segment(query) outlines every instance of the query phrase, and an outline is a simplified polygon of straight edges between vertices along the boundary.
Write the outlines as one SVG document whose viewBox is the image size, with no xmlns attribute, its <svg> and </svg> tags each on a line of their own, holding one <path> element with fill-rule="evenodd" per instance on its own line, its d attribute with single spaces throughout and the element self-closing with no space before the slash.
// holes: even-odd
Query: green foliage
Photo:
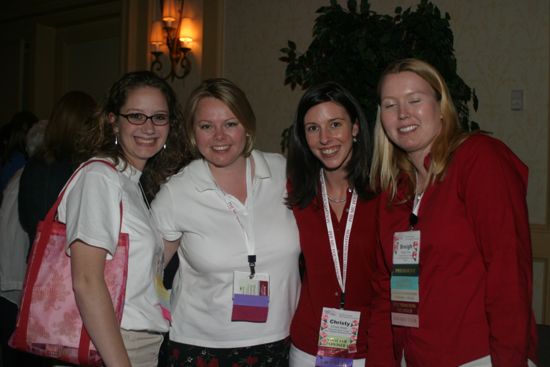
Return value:
<svg viewBox="0 0 550 367">
<path fill-rule="evenodd" d="M 375 121 L 377 106 L 377 85 L 380 74 L 390 62 L 401 58 L 414 57 L 424 60 L 435 66 L 446 80 L 463 126 L 468 131 L 480 129 L 478 124 L 469 118 L 469 102 L 477 111 L 478 102 L 475 91 L 467 85 L 457 73 L 457 65 L 453 45 L 453 34 L 449 24 L 450 17 L 448 13 L 442 14 L 437 6 L 426 0 L 421 0 L 416 9 L 396 7 L 393 16 L 379 14 L 370 10 L 369 0 L 362 0 L 358 9 L 356 0 L 348 0 L 346 10 L 335 0 L 330 0 L 330 5 L 319 8 L 313 29 L 313 39 L 305 53 L 298 52 L 295 42 L 289 40 L 287 46 L 281 49 L 283 56 L 279 59 L 288 64 L 285 73 L 285 84 L 294 89 L 298 86 L 305 89 L 312 85 L 329 80 L 337 81 L 350 90 L 358 99 L 364 108 L 369 121 Z M 289 132 L 284 131 L 282 138 L 282 149 L 286 146 L 285 138 Z"/>
</svg>

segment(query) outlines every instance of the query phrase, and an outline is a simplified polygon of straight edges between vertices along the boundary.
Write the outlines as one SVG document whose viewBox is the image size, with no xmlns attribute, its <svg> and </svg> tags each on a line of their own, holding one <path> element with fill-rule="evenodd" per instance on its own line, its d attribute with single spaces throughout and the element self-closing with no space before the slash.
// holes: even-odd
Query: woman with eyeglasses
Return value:
<svg viewBox="0 0 550 367">
<path fill-rule="evenodd" d="M 181 113 L 174 92 L 166 82 L 150 72 L 133 72 L 125 75 L 112 86 L 108 95 L 93 119 L 91 129 L 82 139 L 83 154 L 91 158 L 104 160 L 114 165 L 115 169 L 101 162 L 94 162 L 81 169 L 70 183 L 58 210 L 59 220 L 67 225 L 67 253 L 71 257 L 72 279 L 76 301 L 85 326 L 106 366 L 157 366 L 159 350 L 164 332 L 168 331 L 169 323 L 161 306 L 162 291 L 159 287 L 163 269 L 163 244 L 154 224 L 145 196 L 151 198 L 163 180 L 176 171 L 183 158 L 181 127 Z M 126 291 L 121 323 L 117 322 L 111 299 L 104 278 L 104 265 L 116 254 L 119 232 L 129 234 L 129 253 Z"/>
</svg>

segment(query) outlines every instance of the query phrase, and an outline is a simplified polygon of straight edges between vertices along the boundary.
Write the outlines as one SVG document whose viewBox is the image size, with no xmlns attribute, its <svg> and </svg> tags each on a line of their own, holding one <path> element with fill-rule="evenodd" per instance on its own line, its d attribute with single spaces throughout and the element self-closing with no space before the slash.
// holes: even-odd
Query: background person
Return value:
<svg viewBox="0 0 550 367">
<path fill-rule="evenodd" d="M 285 206 L 285 159 L 279 154 L 263 153 L 253 149 L 256 125 L 253 111 L 243 91 L 227 79 L 211 79 L 205 81 L 194 90 L 187 102 L 184 115 L 186 136 L 196 159 L 171 178 L 161 189 L 152 205 L 170 256 L 177 250 L 180 263 L 174 282 L 172 293 L 172 319 L 167 365 L 174 366 L 218 365 L 223 366 L 288 366 L 289 330 L 290 320 L 295 309 L 299 290 L 298 256 L 299 252 L 298 233 L 292 212 Z"/>
<path fill-rule="evenodd" d="M 18 200 L 19 212 L 19 219 L 24 230 L 28 233 L 30 244 L 33 244 L 38 223 L 45 217 L 48 211 L 55 201 L 59 193 L 77 165 L 77 145 L 78 139 L 85 130 L 90 119 L 97 106 L 96 101 L 87 93 L 80 91 L 70 91 L 61 97 L 55 105 L 50 116 L 48 125 L 45 132 L 44 143 L 39 152 L 30 159 L 25 166 L 21 178 Z"/>
<path fill-rule="evenodd" d="M 526 200 L 527 167 L 500 141 L 481 133 L 468 134 L 461 130 L 449 91 L 442 77 L 434 67 L 415 58 L 394 62 L 383 73 L 379 83 L 380 119 L 375 129 L 375 151 L 373 163 L 372 187 L 382 189 L 379 217 L 379 227 L 382 250 L 375 286 L 378 291 L 373 308 L 372 326 L 388 327 L 391 319 L 395 349 L 395 363 L 408 366 L 438 367 L 455 366 L 532 366 L 536 359 L 536 329 L 531 307 L 532 291 L 532 260 Z M 380 344 L 389 342 L 378 333 L 369 333 L 369 347 L 373 354 L 378 353 Z M 394 361 L 388 360 L 386 364 L 371 364 L 393 366 Z"/>
<path fill-rule="evenodd" d="M 13 115 L 9 122 L 0 129 L 1 144 L 0 165 L 0 202 L 1 200 L 1 194 L 9 181 L 15 172 L 25 165 L 28 157 L 25 147 L 25 139 L 28 131 L 39 119 L 31 111 L 20 111 Z"/>
<path fill-rule="evenodd" d="M 24 168 L 20 168 L 11 178 L 3 192 L 3 198 L 0 208 L 0 313 L 2 320 L 0 326 L 1 348 L 1 363 L 2 367 L 23 366 L 34 366 L 39 367 L 47 364 L 48 360 L 32 354 L 23 352 L 12 348 L 8 345 L 8 341 L 16 327 L 17 315 L 21 300 L 23 286 L 27 265 L 27 256 L 29 245 L 29 237 L 20 224 L 18 217 L 18 198 L 21 175 Z M 43 142 L 44 134 L 48 120 L 42 120 L 32 126 L 27 133 L 26 140 L 26 151 L 31 159 L 36 154 Z"/>
</svg>

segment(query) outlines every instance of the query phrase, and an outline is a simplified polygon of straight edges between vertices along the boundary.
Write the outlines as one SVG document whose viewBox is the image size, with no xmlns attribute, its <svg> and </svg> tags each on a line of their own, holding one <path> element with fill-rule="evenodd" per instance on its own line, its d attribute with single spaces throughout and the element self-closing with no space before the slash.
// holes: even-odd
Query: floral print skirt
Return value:
<svg viewBox="0 0 550 367">
<path fill-rule="evenodd" d="M 164 358 L 165 362 L 159 367 L 288 367 L 290 342 L 290 338 L 286 338 L 276 342 L 247 347 L 233 348 L 209 348 L 178 343 L 170 340 L 167 344 Z"/>
</svg>

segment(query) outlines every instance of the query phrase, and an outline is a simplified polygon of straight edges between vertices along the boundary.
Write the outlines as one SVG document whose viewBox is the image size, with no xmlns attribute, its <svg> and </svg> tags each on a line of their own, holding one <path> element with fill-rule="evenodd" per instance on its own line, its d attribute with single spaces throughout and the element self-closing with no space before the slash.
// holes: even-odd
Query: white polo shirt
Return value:
<svg viewBox="0 0 550 367">
<path fill-rule="evenodd" d="M 289 335 L 290 322 L 297 304 L 300 283 L 298 267 L 299 245 L 298 231 L 293 214 L 284 204 L 286 189 L 285 158 L 278 154 L 253 151 L 251 155 L 255 166 L 252 188 L 252 207 L 248 198 L 245 205 L 235 198 L 228 195 L 246 231 L 254 235 L 257 260 L 255 272 L 268 273 L 270 277 L 270 297 L 267 323 L 231 322 L 233 271 L 248 271 L 247 250 L 242 229 L 233 212 L 229 210 L 222 193 L 215 184 L 207 162 L 201 159 L 192 162 L 164 184 L 152 204 L 163 238 L 172 241 L 183 237 L 178 252 L 180 264 L 172 293 L 172 323 L 170 331 L 170 339 L 176 342 L 213 348 L 232 348 L 257 345 L 281 340 Z"/>
<path fill-rule="evenodd" d="M 163 243 L 144 201 L 138 183 L 141 172 L 129 165 L 122 172 L 116 171 L 102 163 L 92 163 L 81 170 L 69 185 L 58 209 L 58 220 L 66 224 L 67 238 L 67 245 L 78 239 L 91 245 L 108 250 L 108 262 L 116 250 L 120 225 L 120 211 L 119 202 L 123 201 L 122 232 L 129 234 L 129 254 L 127 284 L 121 327 L 127 330 L 144 330 L 156 332 L 164 332 L 168 330 L 168 322 L 163 318 L 154 284 L 155 273 L 159 255 L 162 259 Z M 66 250 L 70 256 L 70 247 Z"/>
</svg>

